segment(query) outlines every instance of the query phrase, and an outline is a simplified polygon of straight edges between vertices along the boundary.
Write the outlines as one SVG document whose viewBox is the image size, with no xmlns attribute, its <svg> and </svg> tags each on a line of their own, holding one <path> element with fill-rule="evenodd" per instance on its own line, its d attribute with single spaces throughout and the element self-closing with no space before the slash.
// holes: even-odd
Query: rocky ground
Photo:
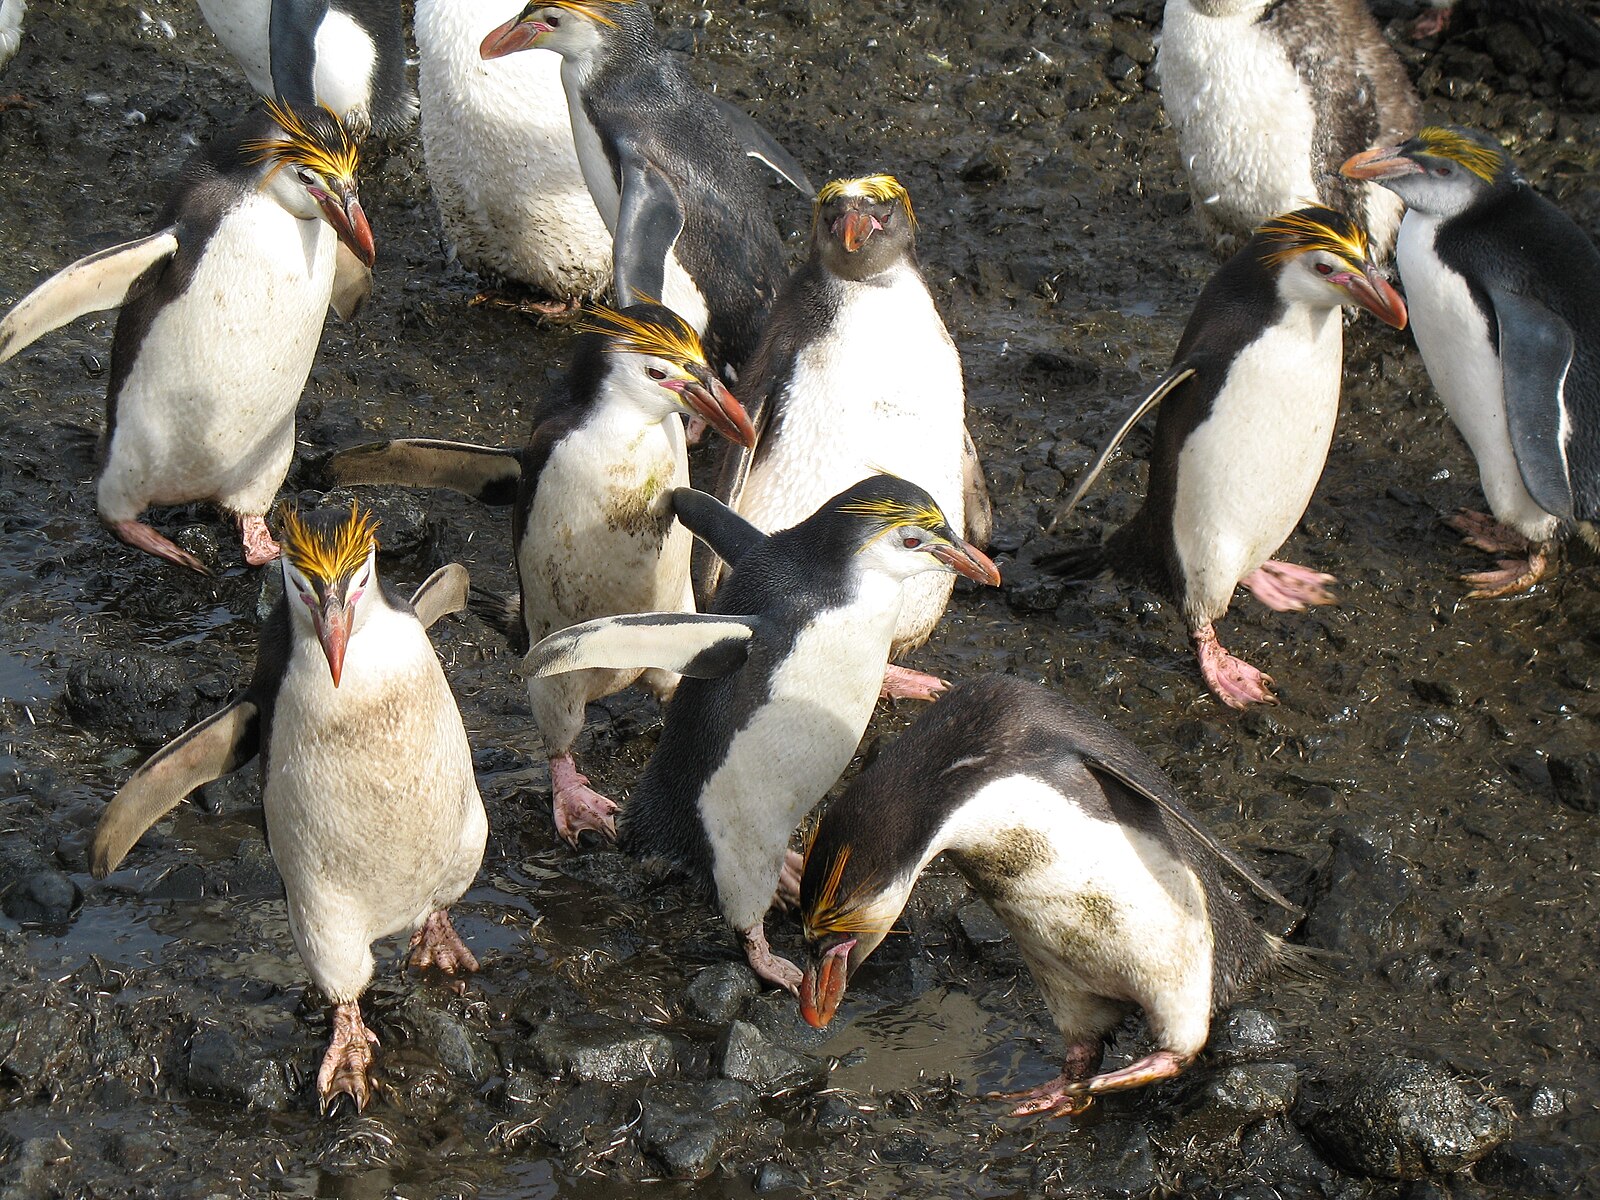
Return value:
<svg viewBox="0 0 1600 1200">
<path fill-rule="evenodd" d="M 100 885 L 88 879 L 84 847 L 102 804 L 146 753 L 224 700 L 249 672 L 264 576 L 237 566 L 228 528 L 199 508 L 156 515 L 188 547 L 228 568 L 209 582 L 132 554 L 98 528 L 91 496 L 111 320 L 89 319 L 49 337 L 2 371 L 0 623 L 0 1197 L 607 1197 L 657 1179 L 671 1195 L 1493 1197 L 1581 1195 L 1600 1187 L 1595 991 L 1600 598 L 1587 560 L 1521 600 L 1468 605 L 1456 573 L 1486 565 L 1439 526 L 1440 515 L 1480 501 L 1471 464 L 1405 339 L 1362 320 L 1352 329 L 1344 414 L 1323 485 L 1285 555 L 1339 575 L 1341 604 L 1310 615 L 1276 615 L 1243 598 L 1223 625 L 1226 644 L 1278 678 L 1284 704 L 1239 717 L 1206 698 L 1170 607 L 1110 582 L 1070 591 L 1030 567 L 1067 487 L 1123 409 L 1163 368 L 1212 261 L 1201 247 L 1150 71 L 1161 6 L 1153 0 L 1065 3 L 790 0 L 709 8 L 671 0 L 659 18 L 698 76 L 775 128 L 817 177 L 890 169 L 916 197 L 925 269 L 966 361 L 973 424 L 996 503 L 1003 590 L 959 589 L 948 620 L 915 664 L 954 677 L 995 669 L 1042 679 L 1104 714 L 1163 762 L 1212 825 L 1311 911 L 1298 940 L 1337 952 L 1323 978 L 1272 980 L 1218 1020 L 1210 1051 L 1182 1082 L 1105 1101 L 1079 1121 L 1013 1122 L 976 1095 L 1053 1075 L 1059 1046 L 1035 991 L 991 914 L 948 871 L 934 871 L 826 1034 L 802 1026 L 789 998 L 760 991 L 703 905 L 614 852 L 560 847 L 549 817 L 546 771 L 505 646 L 474 617 L 435 629 L 474 743 L 493 830 L 482 874 L 456 918 L 485 967 L 462 991 L 402 975 L 391 953 L 368 997 L 387 1088 L 367 1115 L 319 1117 L 310 1083 L 327 1031 L 291 946 L 250 770 L 205 790 Z M 146 230 L 182 158 L 249 99 L 191 5 L 174 0 L 35 0 L 22 52 L 3 80 L 29 103 L 0 112 L 0 296 L 14 298 L 71 258 Z M 444 260 L 417 148 L 406 143 L 371 166 L 363 192 L 381 246 L 375 301 L 358 326 L 331 324 L 301 412 L 302 457 L 373 436 L 415 433 L 512 444 L 566 360 L 567 336 L 467 302 L 479 282 Z M 1431 114 L 1505 137 L 1533 180 L 1593 233 L 1600 80 L 1585 66 L 1469 11 L 1444 45 L 1402 46 Z M 491 588 L 510 586 L 505 516 L 451 497 L 382 495 L 386 575 L 408 585 L 455 558 Z M 580 753 L 599 787 L 625 795 L 660 729 L 654 704 L 629 693 L 596 707 Z M 1124 459 L 1061 537 L 1092 538 L 1136 506 L 1141 469 Z M 797 254 L 807 214 L 793 194 L 774 193 Z M 867 743 L 892 735 L 912 713 L 884 709 Z M 1124 1060 L 1142 1044 L 1132 1022 L 1109 1050 Z M 773 919 L 777 948 L 798 949 L 793 921 Z M 1400 35 L 1410 6 L 1379 8 Z"/>
</svg>

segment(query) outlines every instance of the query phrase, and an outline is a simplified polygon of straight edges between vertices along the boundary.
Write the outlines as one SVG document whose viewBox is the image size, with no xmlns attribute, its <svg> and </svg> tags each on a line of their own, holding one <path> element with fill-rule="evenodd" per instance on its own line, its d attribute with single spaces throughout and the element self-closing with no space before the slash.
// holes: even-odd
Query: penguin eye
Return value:
<svg viewBox="0 0 1600 1200">
<path fill-rule="evenodd" d="M 1439 177 L 1449 177 L 1452 173 L 1452 168 L 1445 166 L 1440 166 L 1433 169 L 1435 175 Z"/>
<path fill-rule="evenodd" d="M 315 182 L 315 177 L 310 171 L 302 168 L 297 170 L 296 174 L 299 181 L 306 186 L 312 186 Z"/>
<path fill-rule="evenodd" d="M 1315 268 L 1318 273 L 1325 276 L 1331 274 L 1333 270 L 1332 265 L 1325 263 L 1317 263 Z"/>
<path fill-rule="evenodd" d="M 921 545 L 921 539 L 915 536 L 908 536 L 903 538 L 903 546 L 908 549 L 918 549 Z"/>
<path fill-rule="evenodd" d="M 653 381 L 663 381 L 667 377 L 666 372 L 658 368 L 651 367 L 647 369 L 647 374 Z"/>
<path fill-rule="evenodd" d="M 543 18 L 544 22 L 553 29 L 559 28 L 561 19 L 559 16 L 553 13 L 549 13 Z"/>
</svg>

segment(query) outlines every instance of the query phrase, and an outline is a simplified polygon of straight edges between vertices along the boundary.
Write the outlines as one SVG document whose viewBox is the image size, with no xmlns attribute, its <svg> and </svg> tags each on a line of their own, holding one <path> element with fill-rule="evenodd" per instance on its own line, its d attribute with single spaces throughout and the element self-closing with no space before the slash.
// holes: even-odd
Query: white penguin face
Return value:
<svg viewBox="0 0 1600 1200">
<path fill-rule="evenodd" d="M 571 9 L 558 6 L 544 6 L 524 13 L 523 21 L 530 24 L 536 35 L 532 42 L 532 46 L 557 52 L 565 58 L 581 62 L 593 62 L 598 58 L 602 39 L 600 27 L 591 19 Z"/>
<path fill-rule="evenodd" d="M 1277 292 L 1288 303 L 1305 305 L 1318 310 L 1347 305 L 1363 308 L 1394 328 L 1404 328 L 1407 321 L 1405 302 L 1369 260 L 1358 264 L 1327 250 L 1313 249 L 1293 257 L 1281 266 Z"/>
<path fill-rule="evenodd" d="M 1446 158 L 1418 156 L 1423 171 L 1386 180 L 1385 184 L 1400 197 L 1408 208 L 1439 219 L 1449 219 L 1466 210 L 1491 186 L 1470 171 Z"/>
<path fill-rule="evenodd" d="M 364 625 L 371 610 L 371 597 L 377 592 L 375 547 L 360 567 L 342 578 L 326 581 L 302 571 L 292 564 L 288 555 L 281 557 L 285 593 L 296 638 L 312 636 L 319 641 L 327 658 L 335 688 L 339 685 L 347 643 Z"/>
<path fill-rule="evenodd" d="M 860 551 L 863 567 L 902 581 L 926 572 L 935 571 L 970 574 L 974 568 L 958 572 L 955 563 L 963 553 L 954 548 L 949 537 L 916 525 L 901 525 L 871 539 Z"/>
<path fill-rule="evenodd" d="M 1245 17 L 1253 19 L 1268 7 L 1268 0 L 1189 0 L 1190 5 L 1196 12 L 1206 17 L 1230 19 Z"/>
</svg>

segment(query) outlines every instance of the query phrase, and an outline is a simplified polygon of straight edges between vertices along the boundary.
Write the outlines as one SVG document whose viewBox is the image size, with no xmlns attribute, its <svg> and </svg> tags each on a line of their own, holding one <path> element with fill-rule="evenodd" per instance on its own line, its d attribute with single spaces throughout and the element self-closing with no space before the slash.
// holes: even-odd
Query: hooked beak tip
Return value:
<svg viewBox="0 0 1600 1200">
<path fill-rule="evenodd" d="M 932 553 L 941 562 L 955 572 L 980 584 L 991 586 L 1000 586 L 1001 578 L 997 565 L 985 554 L 969 544 L 963 542 L 958 545 L 933 547 Z"/>
<path fill-rule="evenodd" d="M 525 49 L 532 45 L 538 34 L 537 30 L 530 29 L 518 18 L 512 18 L 486 35 L 479 47 L 480 59 L 493 60 Z"/>
<path fill-rule="evenodd" d="M 1340 174 L 1349 179 L 1378 182 L 1401 175 L 1418 172 L 1421 168 L 1411 160 L 1402 156 L 1398 147 L 1382 146 L 1359 153 L 1346 160 L 1340 167 Z"/>
</svg>

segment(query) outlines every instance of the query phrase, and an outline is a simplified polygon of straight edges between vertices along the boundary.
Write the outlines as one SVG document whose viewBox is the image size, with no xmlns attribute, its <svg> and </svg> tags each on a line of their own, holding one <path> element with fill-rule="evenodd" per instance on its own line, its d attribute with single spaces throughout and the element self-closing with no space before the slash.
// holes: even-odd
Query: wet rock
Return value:
<svg viewBox="0 0 1600 1200">
<path fill-rule="evenodd" d="M 1205 1080 L 1186 1106 L 1175 1126 L 1175 1133 L 1183 1140 L 1197 1136 L 1209 1141 L 1219 1141 L 1230 1137 L 1245 1126 L 1285 1114 L 1292 1109 L 1298 1094 L 1298 1073 L 1294 1065 L 1282 1063 L 1249 1063 L 1228 1067 Z"/>
<path fill-rule="evenodd" d="M 962 933 L 974 948 L 982 950 L 1004 945 L 1010 940 L 1009 930 L 988 905 L 980 901 L 974 901 L 962 906 L 957 912 L 957 917 Z"/>
<path fill-rule="evenodd" d="M 1510 1136 L 1510 1117 L 1486 1098 L 1476 1094 L 1442 1067 L 1417 1060 L 1397 1059 L 1335 1083 L 1328 1103 L 1311 1122 L 1311 1133 L 1339 1166 L 1373 1178 L 1412 1179 L 1459 1172 L 1482 1158 Z"/>
<path fill-rule="evenodd" d="M 515 1016 L 530 1027 L 536 1028 L 552 1018 L 576 1012 L 584 1008 L 583 999 L 573 985 L 555 975 L 541 975 L 520 991 L 512 1009 Z"/>
<path fill-rule="evenodd" d="M 83 895 L 76 883 L 60 870 L 45 869 L 23 877 L 5 891 L 0 907 L 9 918 L 30 925 L 64 925 L 74 917 L 83 904 Z"/>
<path fill-rule="evenodd" d="M 1137 1124 L 1107 1121 L 1089 1131 L 1083 1147 L 1066 1156 L 1043 1156 L 1033 1171 L 1033 1192 L 1038 1195 L 1050 1185 L 1052 1194 L 1093 1197 L 1125 1197 L 1144 1196 L 1157 1192 L 1160 1182 L 1156 1168 L 1156 1155 L 1148 1134 Z"/>
<path fill-rule="evenodd" d="M 677 1083 L 651 1086 L 641 1098 L 640 1142 L 645 1152 L 662 1163 L 673 1178 L 698 1179 L 708 1175 L 717 1163 L 719 1150 L 732 1137 L 736 1123 L 750 1112 L 756 1097 L 749 1089 L 727 1080 L 717 1080 L 702 1084 Z"/>
<path fill-rule="evenodd" d="M 687 987 L 686 994 L 690 1011 L 705 1021 L 721 1024 L 731 1020 L 738 1015 L 748 1001 L 760 993 L 761 987 L 753 973 L 743 964 L 723 961 L 704 968 L 696 974 Z"/>
<path fill-rule="evenodd" d="M 515 1071 L 508 1074 L 498 1090 L 498 1102 L 503 1111 L 516 1116 L 520 1116 L 543 1106 L 553 1086 L 546 1077 L 528 1071 Z"/>
<path fill-rule="evenodd" d="M 1392 921 L 1397 910 L 1413 891 L 1408 867 L 1384 847 L 1346 827 L 1335 832 L 1329 861 L 1320 872 L 1320 892 L 1305 923 L 1307 942 L 1353 956 L 1381 947 L 1387 953 L 1402 948 Z"/>
<path fill-rule="evenodd" d="M 981 150 L 966 161 L 959 170 L 960 178 L 969 183 L 991 183 L 1005 179 L 1010 173 L 1011 164 L 1008 152 L 997 142 L 991 141 Z"/>
<path fill-rule="evenodd" d="M 616 1087 L 601 1083 L 583 1083 L 566 1095 L 540 1127 L 544 1142 L 567 1154 L 589 1144 L 609 1143 L 624 1123 L 622 1108 L 634 1106 Z"/>
<path fill-rule="evenodd" d="M 598 1013 L 579 1013 L 546 1023 L 534 1034 L 531 1046 L 542 1068 L 582 1082 L 616 1083 L 658 1077 L 676 1070 L 676 1051 L 670 1039 L 658 1032 L 642 1030 Z"/>
<path fill-rule="evenodd" d="M 1582 1167 L 1577 1155 L 1568 1147 L 1546 1145 L 1517 1138 L 1497 1147 L 1478 1163 L 1473 1175 L 1484 1185 L 1523 1197 L 1566 1197 L 1580 1194 Z"/>
<path fill-rule="evenodd" d="M 190 901 L 202 898 L 205 894 L 205 871 L 196 864 L 186 863 L 160 873 L 143 889 L 142 894 L 148 899 Z"/>
<path fill-rule="evenodd" d="M 312 1154 L 315 1162 L 322 1170 L 338 1175 L 358 1175 L 387 1168 L 391 1169 L 403 1166 L 409 1158 L 408 1140 L 382 1119 L 369 1113 L 349 1116 L 342 1120 L 320 1126 Z"/>
<path fill-rule="evenodd" d="M 753 1190 L 757 1195 L 771 1195 L 790 1190 L 800 1190 L 806 1186 L 806 1180 L 802 1175 L 778 1163 L 766 1162 L 757 1167 L 752 1184 Z"/>
<path fill-rule="evenodd" d="M 286 1111 L 292 1103 L 293 1093 L 282 1065 L 257 1047 L 248 1046 L 232 1031 L 219 1026 L 204 1026 L 196 1030 L 191 1042 L 188 1060 L 187 1086 L 194 1095 L 221 1100 L 230 1105 L 255 1110 Z"/>
<path fill-rule="evenodd" d="M 1268 1014 L 1252 1008 L 1237 1008 L 1228 1012 L 1213 1025 L 1206 1051 L 1207 1056 L 1224 1063 L 1234 1063 L 1259 1059 L 1277 1051 L 1283 1045 L 1278 1026 Z"/>
<path fill-rule="evenodd" d="M 1549 777 L 1558 799 L 1567 806 L 1585 813 L 1600 813 L 1600 752 L 1592 750 L 1564 750 L 1551 752 L 1548 759 Z"/>
<path fill-rule="evenodd" d="M 64 699 L 67 710 L 73 719 L 95 733 L 113 733 L 129 741 L 147 744 L 164 743 L 219 706 L 232 687 L 216 673 L 199 671 L 194 661 L 163 652 L 106 650 L 69 670 Z"/>
<path fill-rule="evenodd" d="M 480 1085 L 488 1081 L 497 1070 L 497 1062 L 488 1042 L 454 1011 L 432 1006 L 421 995 L 411 995 L 404 1003 L 397 1016 L 408 1037 L 425 1053 L 431 1056 L 452 1075 Z"/>
<path fill-rule="evenodd" d="M 813 1050 L 832 1038 L 833 1029 L 815 1029 L 800 1017 L 795 998 L 785 992 L 767 991 L 747 1005 L 744 1015 L 745 1020 L 756 1027 L 765 1037 L 779 1045 L 795 1050 Z M 857 992 L 857 1002 L 861 999 L 861 994 Z"/>
<path fill-rule="evenodd" d="M 771 1093 L 825 1078 L 825 1068 L 815 1060 L 791 1052 L 771 1042 L 754 1025 L 738 1020 L 731 1023 L 719 1046 L 717 1062 L 719 1071 L 727 1078 L 745 1083 L 764 1093 Z"/>
</svg>

